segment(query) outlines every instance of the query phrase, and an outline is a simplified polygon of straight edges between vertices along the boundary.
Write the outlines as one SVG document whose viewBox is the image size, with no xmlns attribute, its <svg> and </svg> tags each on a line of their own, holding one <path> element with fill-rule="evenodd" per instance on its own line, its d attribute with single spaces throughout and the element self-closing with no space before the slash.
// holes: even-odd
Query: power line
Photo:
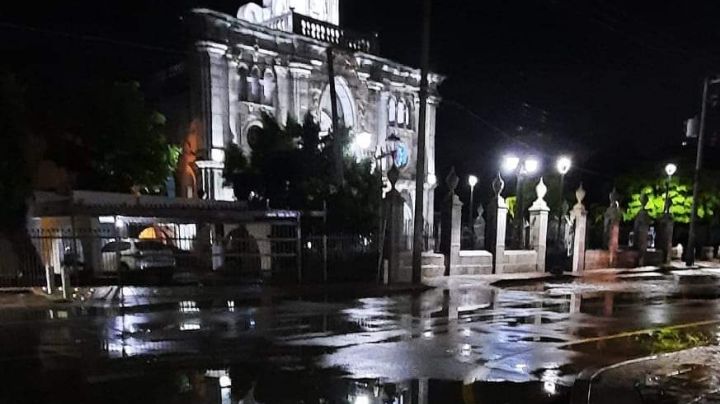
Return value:
<svg viewBox="0 0 720 404">
<path fill-rule="evenodd" d="M 484 118 L 461 103 L 453 100 L 444 98 L 442 103 L 444 104 L 452 106 L 463 112 L 464 112 L 507 140 L 512 143 L 520 145 L 547 159 L 552 159 L 558 156 L 551 156 L 538 150 L 537 148 L 527 143 L 504 131 L 496 125 L 490 122 Z M 579 166 L 575 166 L 575 169 L 586 174 L 592 175 L 608 179 L 612 179 L 612 177 L 590 169 Z"/>
<path fill-rule="evenodd" d="M 0 22 L 0 28 L 11 29 L 21 31 L 32 32 L 44 35 L 53 36 L 60 36 L 69 39 L 108 44 L 113 45 L 141 49 L 156 52 L 161 52 L 170 54 L 183 55 L 188 52 L 160 46 L 152 45 L 114 39 L 105 37 L 90 35 L 78 34 L 61 31 L 51 30 L 5 22 Z"/>
</svg>

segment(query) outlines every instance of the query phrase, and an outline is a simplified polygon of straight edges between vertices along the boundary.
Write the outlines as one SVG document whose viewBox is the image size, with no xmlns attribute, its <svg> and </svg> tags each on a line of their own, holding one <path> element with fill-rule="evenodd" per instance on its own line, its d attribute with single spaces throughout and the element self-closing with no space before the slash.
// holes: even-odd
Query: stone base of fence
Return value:
<svg viewBox="0 0 720 404">
<path fill-rule="evenodd" d="M 508 250 L 504 252 L 504 258 L 503 273 L 512 273 L 537 272 L 537 252 L 533 250 Z"/>
<path fill-rule="evenodd" d="M 429 252 L 422 252 L 422 278 L 435 278 L 444 276 L 445 270 L 445 258 L 444 254 L 441 254 Z M 400 273 L 411 274 L 412 272 L 412 253 L 408 251 L 400 253 Z"/>
<path fill-rule="evenodd" d="M 454 266 L 450 268 L 450 275 L 479 275 L 492 274 L 493 266 L 493 256 L 489 251 L 479 250 L 461 250 Z"/>
</svg>

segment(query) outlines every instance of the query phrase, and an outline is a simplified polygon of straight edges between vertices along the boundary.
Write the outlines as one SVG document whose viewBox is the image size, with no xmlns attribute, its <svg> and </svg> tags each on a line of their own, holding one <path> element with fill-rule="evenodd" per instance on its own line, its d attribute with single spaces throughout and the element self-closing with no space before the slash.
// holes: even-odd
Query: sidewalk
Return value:
<svg viewBox="0 0 720 404">
<path fill-rule="evenodd" d="M 571 404 L 606 404 L 663 403 L 689 403 L 720 402 L 720 346 L 708 346 L 689 349 L 673 353 L 651 356 L 624 362 L 581 375 L 573 388 Z"/>
</svg>

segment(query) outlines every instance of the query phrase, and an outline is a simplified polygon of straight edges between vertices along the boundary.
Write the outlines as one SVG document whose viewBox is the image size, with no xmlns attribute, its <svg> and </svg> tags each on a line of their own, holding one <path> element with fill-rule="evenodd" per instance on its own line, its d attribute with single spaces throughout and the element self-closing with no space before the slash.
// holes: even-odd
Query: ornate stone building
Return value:
<svg viewBox="0 0 720 404">
<path fill-rule="evenodd" d="M 332 126 L 327 48 L 332 46 L 339 122 L 350 129 L 354 139 L 352 152 L 359 157 L 376 157 L 392 150 L 401 172 L 398 188 L 406 202 L 405 219 L 410 223 L 414 204 L 420 71 L 378 56 L 377 36 L 356 34 L 339 26 L 339 0 L 264 0 L 264 6 L 251 3 L 239 7 L 236 17 L 206 9 L 193 9 L 187 18 L 193 40 L 193 52 L 188 71 L 192 82 L 191 130 L 196 147 L 198 174 L 187 173 L 180 185 L 183 194 L 194 197 L 201 188 L 210 199 L 229 200 L 233 198 L 232 189 L 223 186 L 221 175 L 226 144 L 237 143 L 249 155 L 252 151 L 253 138 L 259 135 L 262 112 L 270 113 L 283 125 L 289 115 L 301 121 L 308 112 L 319 122 L 324 132 Z M 437 89 L 442 80 L 441 76 L 431 73 L 427 120 L 427 182 L 425 186 L 425 216 L 431 226 L 433 213 L 435 178 L 435 131 L 436 111 L 439 101 Z M 383 169 L 387 171 L 390 157 L 377 158 Z"/>
</svg>

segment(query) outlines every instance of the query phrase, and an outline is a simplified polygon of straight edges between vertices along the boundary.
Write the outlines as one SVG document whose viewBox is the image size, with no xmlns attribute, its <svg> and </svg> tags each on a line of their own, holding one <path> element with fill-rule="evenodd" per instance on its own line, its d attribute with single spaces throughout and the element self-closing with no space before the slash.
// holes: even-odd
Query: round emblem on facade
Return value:
<svg viewBox="0 0 720 404">
<path fill-rule="evenodd" d="M 395 164 L 398 168 L 402 168 L 408 165 L 409 159 L 409 152 L 407 147 L 404 143 L 399 143 L 394 154 L 394 160 Z"/>
</svg>

